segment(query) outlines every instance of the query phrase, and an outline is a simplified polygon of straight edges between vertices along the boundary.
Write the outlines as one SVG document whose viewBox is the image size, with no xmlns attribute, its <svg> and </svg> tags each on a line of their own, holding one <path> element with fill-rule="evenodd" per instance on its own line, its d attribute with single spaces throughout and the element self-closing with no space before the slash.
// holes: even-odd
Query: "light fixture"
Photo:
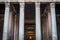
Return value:
<svg viewBox="0 0 60 40">
<path fill-rule="evenodd" d="M 32 36 L 30 36 L 29 39 L 32 39 Z"/>
</svg>

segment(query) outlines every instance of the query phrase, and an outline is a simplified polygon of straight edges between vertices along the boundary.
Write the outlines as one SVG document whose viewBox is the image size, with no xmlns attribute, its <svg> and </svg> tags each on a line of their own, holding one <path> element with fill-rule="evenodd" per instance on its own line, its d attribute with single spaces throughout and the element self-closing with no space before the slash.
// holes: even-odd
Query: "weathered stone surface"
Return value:
<svg viewBox="0 0 60 40">
<path fill-rule="evenodd" d="M 60 0 L 0 0 L 0 2 L 60 2 Z"/>
</svg>

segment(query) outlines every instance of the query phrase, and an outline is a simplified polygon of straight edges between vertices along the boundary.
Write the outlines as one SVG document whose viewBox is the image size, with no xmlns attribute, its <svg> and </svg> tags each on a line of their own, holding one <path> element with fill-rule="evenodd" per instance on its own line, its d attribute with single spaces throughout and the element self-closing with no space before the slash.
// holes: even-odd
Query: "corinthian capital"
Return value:
<svg viewBox="0 0 60 40">
<path fill-rule="evenodd" d="M 35 5 L 36 7 L 40 7 L 40 2 L 36 2 Z"/>
<path fill-rule="evenodd" d="M 5 7 L 9 7 L 10 5 L 10 3 L 5 3 Z"/>
<path fill-rule="evenodd" d="M 55 8 L 55 3 L 50 3 L 50 7 Z"/>
<path fill-rule="evenodd" d="M 20 7 L 23 8 L 24 8 L 25 4 L 23 1 L 21 4 L 20 2 Z"/>
</svg>

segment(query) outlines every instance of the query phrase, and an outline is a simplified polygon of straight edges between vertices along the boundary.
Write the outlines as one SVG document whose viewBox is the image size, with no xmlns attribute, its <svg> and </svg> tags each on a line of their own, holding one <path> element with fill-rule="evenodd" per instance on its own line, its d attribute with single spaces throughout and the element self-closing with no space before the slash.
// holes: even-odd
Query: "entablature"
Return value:
<svg viewBox="0 0 60 40">
<path fill-rule="evenodd" d="M 0 0 L 0 2 L 60 2 L 60 0 Z"/>
</svg>

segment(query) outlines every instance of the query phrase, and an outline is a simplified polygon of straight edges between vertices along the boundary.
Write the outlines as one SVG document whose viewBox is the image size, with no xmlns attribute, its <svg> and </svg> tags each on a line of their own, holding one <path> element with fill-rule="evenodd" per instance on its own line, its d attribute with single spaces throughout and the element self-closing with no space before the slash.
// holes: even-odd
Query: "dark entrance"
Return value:
<svg viewBox="0 0 60 40">
<path fill-rule="evenodd" d="M 56 3 L 55 8 L 56 13 L 56 17 L 57 27 L 57 32 L 58 38 L 57 36 L 58 40 L 60 40 L 60 3 Z"/>
<path fill-rule="evenodd" d="M 35 3 L 25 3 L 25 12 L 24 17 L 25 15 L 25 19 L 24 22 L 25 20 L 24 27 L 24 31 L 25 35 L 24 36 L 24 40 L 35 40 Z"/>
<path fill-rule="evenodd" d="M 3 30 L 4 26 L 3 28 L 4 24 L 4 16 L 5 8 L 5 4 L 3 3 L 1 4 L 0 5 L 0 40 L 2 40 L 3 34 Z"/>
</svg>

